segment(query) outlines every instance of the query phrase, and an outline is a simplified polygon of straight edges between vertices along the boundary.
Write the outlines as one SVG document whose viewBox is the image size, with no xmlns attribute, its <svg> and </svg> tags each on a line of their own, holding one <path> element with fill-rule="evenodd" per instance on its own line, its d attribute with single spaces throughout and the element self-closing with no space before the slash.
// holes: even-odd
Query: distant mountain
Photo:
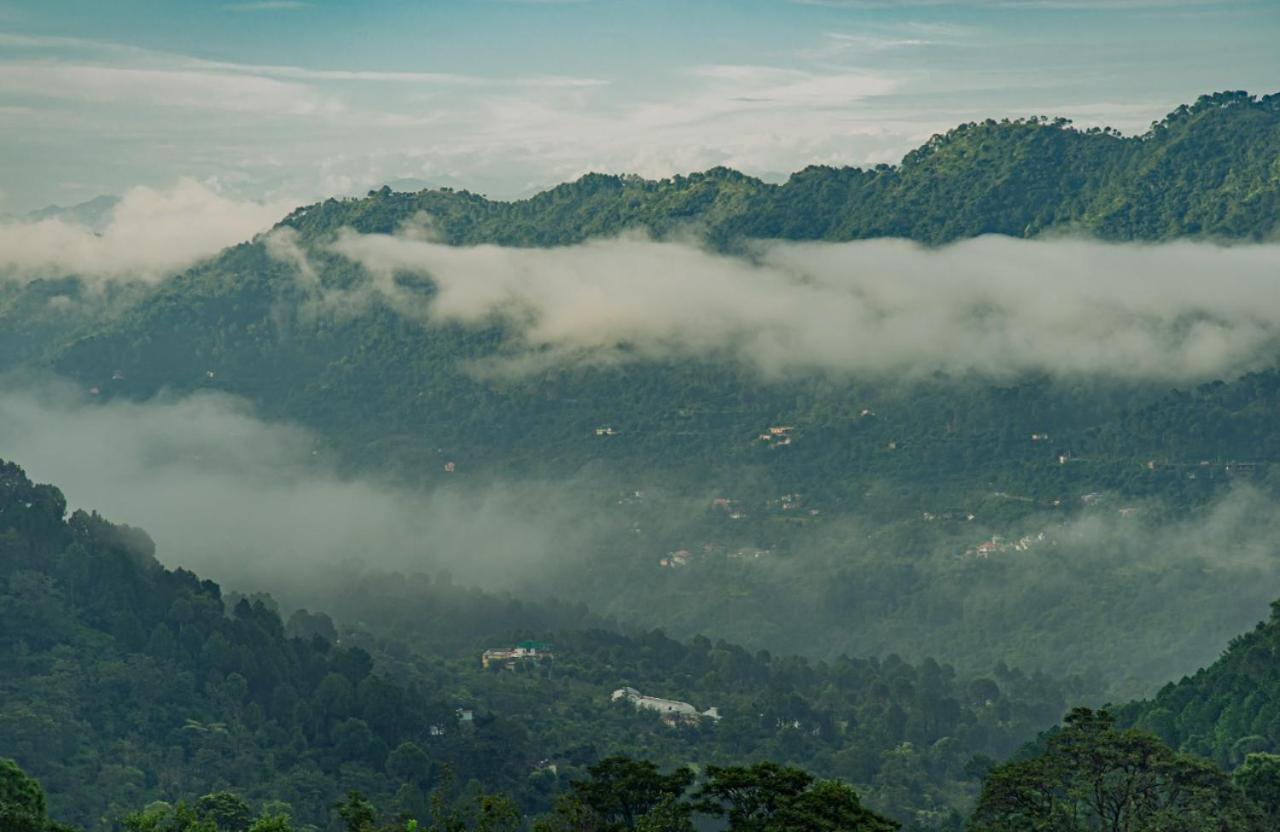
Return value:
<svg viewBox="0 0 1280 832">
<path fill-rule="evenodd" d="M 94 231 L 102 231 L 110 221 L 112 214 L 121 198 L 111 195 L 100 195 L 84 202 L 67 207 L 52 205 L 11 218 L 23 222 L 37 222 L 49 219 L 59 219 L 65 222 L 83 226 Z"/>
<path fill-rule="evenodd" d="M 1066 384 L 1030 376 L 1002 384 L 936 376 L 910 385 L 800 373 L 771 379 L 715 357 L 550 369 L 512 380 L 478 377 L 474 367 L 503 351 L 502 325 L 420 324 L 379 303 L 331 318 L 311 315 L 295 269 L 258 240 L 230 250 L 97 316 L 90 304 L 50 304 L 70 289 L 51 283 L 0 291 L 0 331 L 19 334 L 0 345 L 0 361 L 56 369 L 102 400 L 219 389 L 251 400 L 260 416 L 293 420 L 313 430 L 345 466 L 391 474 L 415 486 L 522 478 L 555 482 L 592 475 L 613 498 L 645 490 L 648 500 L 607 510 L 611 544 L 592 554 L 592 568 L 546 578 L 565 596 L 590 600 L 596 611 L 690 635 L 701 630 L 770 649 L 799 644 L 817 655 L 897 653 L 912 658 L 946 653 L 983 671 L 1000 655 L 1018 666 L 1082 674 L 1105 663 L 1125 667 L 1122 693 L 1134 696 L 1207 656 L 1275 597 L 1277 586 L 1208 567 L 1199 554 L 1162 569 L 1164 590 L 1156 591 L 1147 575 L 1084 545 L 1072 558 L 965 559 L 966 550 L 1018 530 L 1014 540 L 1089 512 L 1112 516 L 1149 499 L 1150 514 L 1124 515 L 1149 533 L 1204 506 L 1239 482 L 1273 489 L 1280 439 L 1273 416 L 1278 374 L 1270 371 L 1170 396 L 1144 385 Z M 343 286 L 362 277 L 351 263 L 324 252 L 338 228 L 387 233 L 424 211 L 447 242 L 558 245 L 641 227 L 660 235 L 698 232 L 727 249 L 750 237 L 839 240 L 893 234 L 936 243 L 985 232 L 1044 236 L 1076 230 L 1110 239 L 1267 238 L 1280 220 L 1280 98 L 1223 92 L 1179 109 L 1143 136 L 1130 138 L 1040 120 L 970 124 L 938 137 L 892 169 L 811 168 L 776 186 L 725 169 L 660 181 L 593 175 L 523 201 L 506 203 L 448 189 L 400 194 L 388 188 L 361 199 L 327 200 L 286 217 L 326 286 Z M 722 552 L 721 565 L 672 577 L 658 559 L 691 546 Z M 781 593 L 771 568 L 753 570 L 727 555 L 761 550 L 798 567 Z M 1165 603 L 1170 586 L 1202 602 L 1180 610 Z M 791 426 L 787 444 L 759 440 L 763 431 Z M 1224 613 L 1213 605 L 1225 592 L 1240 602 Z M 874 519 L 875 535 L 843 524 Z M 1141 536 L 1128 553 L 1146 555 Z M 1145 626 L 1118 626 L 1113 615 Z"/>
<path fill-rule="evenodd" d="M 967 123 L 909 153 L 898 167 L 881 165 L 872 169 L 809 167 L 777 186 L 726 168 L 656 181 L 630 176 L 592 174 L 518 202 L 495 202 L 465 191 L 441 190 L 397 194 L 391 187 L 362 199 L 332 200 L 297 211 L 284 222 L 312 235 L 348 226 L 362 232 L 388 232 L 416 213 L 426 211 L 445 240 L 453 244 L 561 245 L 641 227 L 657 235 L 697 233 L 724 247 L 745 239 L 843 240 L 896 236 L 933 244 L 986 234 L 1032 237 L 1071 231 L 1110 240 L 1160 240 L 1183 237 L 1265 240 L 1280 229 L 1280 94 L 1257 98 L 1243 92 L 1223 92 L 1180 107 L 1141 136 L 1123 137 L 1109 130 L 1073 130 L 1066 121 L 1043 118 Z"/>
</svg>

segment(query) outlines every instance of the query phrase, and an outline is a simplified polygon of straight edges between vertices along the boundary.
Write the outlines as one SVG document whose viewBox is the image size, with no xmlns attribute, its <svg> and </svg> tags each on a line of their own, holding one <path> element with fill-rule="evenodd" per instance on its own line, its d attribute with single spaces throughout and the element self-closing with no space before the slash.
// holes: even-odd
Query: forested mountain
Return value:
<svg viewBox="0 0 1280 832">
<path fill-rule="evenodd" d="M 1212 759 L 1224 766 L 1237 767 L 1254 758 L 1254 766 L 1268 760 L 1280 760 L 1280 666 L 1276 661 L 1280 651 L 1280 602 L 1276 602 L 1269 621 L 1259 623 L 1253 631 L 1235 638 L 1217 662 L 1178 682 L 1168 684 L 1152 699 L 1130 705 L 1119 714 L 1125 721 L 1156 733 L 1177 748 Z"/>
<path fill-rule="evenodd" d="M 537 829 L 585 832 L 584 812 L 619 812 L 617 800 L 658 769 L 608 756 L 622 750 L 672 770 L 691 763 L 711 778 L 685 803 L 693 774 L 670 781 L 674 819 L 718 806 L 750 812 L 743 789 L 808 789 L 812 776 L 776 767 L 733 768 L 748 761 L 775 760 L 854 783 L 870 804 L 918 829 L 957 829 L 981 776 L 1065 710 L 1068 699 L 1048 681 L 1000 668 L 990 677 L 965 679 L 931 660 L 914 667 L 896 658 L 812 664 L 700 639 L 684 644 L 654 632 L 632 636 L 597 629 L 550 632 L 522 628 L 515 610 L 500 622 L 460 622 L 451 636 L 502 645 L 531 635 L 554 639 L 553 655 L 481 667 L 475 649 L 442 650 L 424 639 L 400 640 L 405 626 L 350 630 L 322 615 L 298 610 L 284 624 L 267 597 L 226 602 L 217 584 L 157 564 L 146 533 L 67 508 L 57 488 L 31 483 L 17 465 L 2 463 L 0 478 L 0 748 L 45 783 L 50 809 L 17 770 L 0 763 L 0 816 L 45 832 L 48 815 L 88 829 L 108 829 L 152 800 L 185 801 L 193 809 L 151 807 L 129 820 L 130 830 L 196 830 L 203 817 L 215 831 L 244 832 L 256 812 L 279 819 L 272 828 L 368 830 L 350 817 L 454 817 L 462 829 L 511 829 L 524 814 L 545 814 Z M 1275 620 L 1233 643 L 1220 664 L 1121 711 L 1121 717 L 1238 770 L 1235 785 L 1209 763 L 1168 749 L 1155 736 L 1112 729 L 1109 717 L 1078 712 L 1040 747 L 1043 757 L 1000 766 L 988 776 L 972 829 L 1023 829 L 1029 812 L 1080 812 L 1079 824 L 1113 804 L 1096 802 L 1087 785 L 1111 766 L 1133 786 L 1150 781 L 1152 793 L 1110 778 L 1107 795 L 1135 829 L 1253 830 L 1280 805 L 1271 799 L 1280 771 L 1269 752 L 1278 742 L 1265 728 L 1276 680 L 1267 675 Z M 610 693 L 624 687 L 714 707 L 718 717 L 659 718 Z M 852 792 L 833 783 L 813 785 L 823 797 L 806 810 L 847 811 L 879 830 Z M 419 613 L 429 621 L 451 591 L 444 585 L 419 596 Z M 654 810 L 657 779 L 635 797 Z M 354 788 L 383 806 L 380 813 L 360 798 L 339 799 Z M 781 828 L 826 829 L 819 816 Z M 534 621 L 557 613 L 534 608 Z"/>
<path fill-rule="evenodd" d="M 427 214 L 431 232 L 454 244 L 560 245 L 641 228 L 659 236 L 700 235 L 727 250 L 750 238 L 842 240 L 895 234 L 935 244 L 988 231 L 1018 236 L 1085 232 L 1108 239 L 1269 238 L 1277 215 L 1279 100 L 1224 92 L 1179 109 L 1139 138 L 1042 121 L 972 123 L 937 138 L 895 167 L 867 171 L 812 168 L 777 186 L 724 170 L 659 182 L 596 175 L 514 204 L 454 191 L 382 192 L 300 208 L 281 223 L 308 262 L 281 257 L 267 237 L 241 245 L 156 286 L 50 281 L 0 285 L 0 366 L 71 377 L 92 403 L 216 391 L 244 398 L 265 418 L 297 423 L 314 432 L 317 458 L 428 490 L 448 483 L 587 482 L 560 499 L 589 508 L 603 535 L 568 570 L 544 569 L 531 592 L 590 602 L 594 613 L 687 636 L 706 631 L 743 644 L 812 655 L 949 655 L 981 674 L 1001 656 L 1014 666 L 1098 678 L 1098 698 L 1136 695 L 1212 655 L 1221 642 L 1253 620 L 1280 589 L 1260 550 L 1262 512 L 1219 511 L 1225 494 L 1268 495 L 1279 485 L 1280 446 L 1272 417 L 1280 373 L 1272 369 L 1175 392 L 1156 382 L 1051 377 L 1038 372 L 997 379 L 937 373 L 910 380 L 800 372 L 768 376 L 717 355 L 550 367 L 515 377 L 486 376 L 475 368 L 506 357 L 508 331 L 500 321 L 470 325 L 413 319 L 390 302 L 355 303 L 318 313 L 305 271 L 332 290 L 361 285 L 363 270 L 328 249 L 337 231 L 390 232 Z M 1226 546 L 1188 551 L 1180 542 L 1210 528 Z M 1203 600 L 1176 612 L 1163 602 L 1169 592 Z M 679 552 L 694 552 L 688 570 L 658 567 Z M 1240 602 L 1224 613 L 1210 601 L 1226 594 Z M 328 607 L 350 602 L 333 591 Z M 413 289 L 431 298 L 429 280 Z"/>
<path fill-rule="evenodd" d="M 630 176 L 591 175 L 520 202 L 497 203 L 471 193 L 442 190 L 398 195 L 388 189 L 359 200 L 332 200 L 294 212 L 284 223 L 311 235 L 348 226 L 364 233 L 387 232 L 418 212 L 427 212 L 444 241 L 453 244 L 562 245 L 639 228 L 658 235 L 692 231 L 726 247 L 744 239 L 839 240 L 898 237 L 934 244 L 985 234 L 1031 237 L 1056 232 L 1084 232 L 1115 240 L 1155 240 L 1196 235 L 1263 240 L 1276 232 L 1279 201 L 1280 94 L 1256 98 L 1240 91 L 1206 95 L 1175 111 L 1140 137 L 1124 137 L 1109 130 L 1074 130 L 1063 120 L 1038 119 L 968 123 L 937 137 L 905 157 L 900 166 L 869 169 L 811 167 L 775 186 L 725 168 L 654 182 Z"/>
<path fill-rule="evenodd" d="M 568 781 L 611 752 L 640 753 L 665 765 L 719 764 L 771 758 L 858 783 L 877 807 L 930 828 L 951 826 L 975 790 L 985 760 L 1002 757 L 1065 710 L 1068 694 L 1048 679 L 998 667 L 990 676 L 965 678 L 932 660 L 913 666 L 896 657 L 812 663 L 699 638 L 684 644 L 654 632 L 630 636 L 599 629 L 540 631 L 517 625 L 518 613 L 495 621 L 453 622 L 448 638 L 499 647 L 532 635 L 554 641 L 553 660 L 482 668 L 479 648 L 444 650 L 422 631 L 382 627 L 340 632 L 326 616 L 299 611 L 283 623 L 266 598 L 241 598 L 230 608 L 217 585 L 186 571 L 161 568 L 145 533 L 78 511 L 65 518 L 66 502 L 55 487 L 31 484 L 19 467 L 7 462 L 0 470 L 0 748 L 44 782 L 56 817 L 93 829 L 108 829 L 128 808 L 230 788 L 255 801 L 283 801 L 298 822 L 326 825 L 330 805 L 353 787 L 400 811 L 422 814 L 432 792 L 451 798 L 481 787 L 510 794 L 526 812 L 546 811 Z M 717 709 L 719 715 L 673 725 L 610 694 L 624 687 Z M 404 600 L 407 616 L 432 621 L 441 588 Z"/>
<path fill-rule="evenodd" d="M 990 233 L 1022 237 L 1082 233 L 1110 240 L 1160 240 L 1193 237 L 1254 240 L 1273 239 L 1280 210 L 1280 94 L 1256 97 L 1244 92 L 1221 92 L 1180 107 L 1141 136 L 1126 137 L 1103 129 L 1075 130 L 1064 119 L 990 120 L 961 125 L 908 154 L 899 166 L 880 165 L 872 169 L 810 167 L 777 186 L 724 168 L 657 181 L 595 173 L 519 202 L 497 202 L 469 192 L 444 189 L 397 193 L 386 187 L 361 199 L 332 199 L 296 210 L 281 222 L 311 240 L 347 227 L 363 233 L 390 233 L 416 215 L 429 215 L 433 233 L 446 243 L 557 246 L 639 229 L 657 236 L 696 236 L 730 249 L 750 239 L 839 240 L 898 237 L 936 244 Z M 229 251 L 220 270 L 237 272 L 250 262 Z M 71 327 L 52 342 L 92 331 L 92 327 Z M 0 294 L 0 313 L 6 321 L 22 319 L 6 308 Z M 0 352 L 0 366 L 11 365 L 13 357 Z"/>
<path fill-rule="evenodd" d="M 803 377 L 770 380 L 714 360 L 643 362 L 622 368 L 563 368 L 506 382 L 476 377 L 474 365 L 502 354 L 502 326 L 421 325 L 383 304 L 317 320 L 297 277 L 298 268 L 261 240 L 236 247 L 147 293 L 115 289 L 104 306 L 96 290 L 45 281 L 0 292 L 0 316 L 12 344 L 0 353 L 0 366 L 51 366 L 108 396 L 216 388 L 246 396 L 270 416 L 286 416 L 315 428 L 362 463 L 392 461 L 421 477 L 438 478 L 437 449 L 449 449 L 472 471 L 545 469 L 560 475 L 592 459 L 690 458 L 691 468 L 717 459 L 758 466 L 767 458 L 781 494 L 844 478 L 852 460 L 891 474 L 942 471 L 1036 465 L 1032 480 L 1074 474 L 1046 470 L 1061 450 L 1093 450 L 1082 432 L 1150 402 L 1148 389 L 1091 389 L 1072 395 L 1031 379 L 990 391 L 942 381 L 898 397 L 882 383 Z M 334 232 L 389 233 L 425 214 L 434 234 L 450 244 L 560 245 L 641 228 L 658 235 L 693 232 L 727 245 L 744 239 L 843 240 L 889 235 L 937 243 L 991 232 L 1024 237 L 1055 229 L 1139 241 L 1192 236 L 1267 238 L 1280 214 L 1280 98 L 1223 92 L 1180 109 L 1139 138 L 1039 121 L 966 124 L 910 154 L 900 167 L 871 170 L 809 169 L 778 187 L 723 170 L 658 182 L 594 175 L 522 202 L 499 204 L 465 192 L 373 193 L 365 199 L 329 201 L 295 211 L 281 225 L 294 230 L 324 286 L 347 286 L 361 279 L 357 266 L 324 250 Z M 1245 444 L 1256 458 L 1261 426 L 1239 421 L 1230 432 L 1197 430 L 1198 447 L 1144 447 L 1140 451 L 1230 458 Z M 769 424 L 800 424 L 804 442 L 766 458 L 753 436 Z M 1099 487 L 1165 488 L 1135 481 L 1129 445 L 1115 468 L 1089 471 Z M 623 434 L 607 443 L 582 441 L 603 423 Z M 863 483 L 843 482 L 833 500 L 867 491 Z M 1182 419 L 1175 407 L 1157 426 L 1162 437 Z M 1032 431 L 1054 436 L 1049 446 L 1028 446 Z M 534 430 L 541 438 L 535 447 L 520 438 Z M 1137 441 L 1125 424 L 1123 442 Z"/>
<path fill-rule="evenodd" d="M 425 568 L 403 574 L 379 567 L 376 539 L 341 565 L 299 562 L 284 614 L 261 584 L 233 594 L 185 569 L 165 569 L 146 534 L 67 507 L 61 493 L 0 462 L 0 751 L 44 782 L 51 813 L 13 766 L 0 762 L 0 809 L 44 832 L 48 815 L 97 832 L 153 801 L 215 799 L 190 811 L 151 806 L 131 821 L 139 832 L 191 830 L 232 791 L 268 813 L 287 809 L 295 828 L 371 830 L 377 821 L 491 807 L 494 830 L 518 815 L 544 815 L 545 831 L 636 828 L 637 813 L 606 798 L 617 776 L 646 789 L 655 829 L 685 829 L 694 811 L 727 814 L 732 829 L 886 828 L 874 811 L 920 829 L 957 829 L 976 797 L 975 830 L 1092 829 L 1105 811 L 1084 793 L 1122 768 L 1144 797 L 1119 809 L 1135 829 L 1165 829 L 1187 806 L 1224 820 L 1215 830 L 1253 830 L 1270 811 L 1280 742 L 1274 620 L 1234 642 L 1218 664 L 1143 701 L 1104 715 L 1082 710 L 980 784 L 986 772 L 1077 704 L 1138 695 L 1206 658 L 1280 592 L 1269 506 L 1280 484 L 1279 371 L 1271 368 L 1171 392 L 1163 382 L 1051 376 L 766 374 L 712 353 L 695 359 L 641 354 L 624 363 L 553 364 L 509 377 L 476 370 L 507 357 L 508 323 L 417 320 L 383 299 L 317 312 L 314 290 L 352 291 L 370 276 L 331 249 L 341 232 L 427 234 L 452 245 L 561 246 L 637 231 L 662 239 L 694 238 L 749 261 L 752 241 L 902 237 L 934 246 L 986 233 L 1033 238 L 1072 233 L 1116 241 L 1274 239 L 1280 210 L 1280 98 L 1222 92 L 1181 108 L 1137 138 L 1043 119 L 965 124 L 912 153 L 897 168 L 804 170 L 778 186 L 723 169 L 658 182 L 596 174 L 517 203 L 448 190 L 372 194 L 297 209 L 273 231 L 155 285 L 80 280 L 0 281 L 0 366 L 13 382 L 51 371 L 73 381 L 84 408 L 217 391 L 249 402 L 257 416 L 303 426 L 317 470 L 377 475 L 418 495 L 436 487 L 524 482 L 577 506 L 597 533 L 577 551 L 503 591 L 471 588 Z M 792 790 L 768 812 L 811 815 L 817 799 L 848 813 L 814 827 L 727 808 L 763 781 Z M 481 663 L 481 651 L 523 643 L 555 657 Z M 645 695 L 689 704 L 666 720 L 632 704 Z M 436 289 L 429 279 L 396 274 L 395 283 L 428 304 Z M 1236 781 L 1191 754 L 1237 770 Z M 622 751 L 652 762 L 609 762 Z M 767 759 L 791 768 L 741 768 Z"/>
</svg>

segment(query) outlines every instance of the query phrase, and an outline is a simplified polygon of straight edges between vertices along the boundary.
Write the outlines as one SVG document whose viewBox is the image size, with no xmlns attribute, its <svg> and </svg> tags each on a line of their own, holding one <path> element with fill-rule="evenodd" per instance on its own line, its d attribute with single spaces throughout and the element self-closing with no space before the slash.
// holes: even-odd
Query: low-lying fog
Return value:
<svg viewBox="0 0 1280 832">
<path fill-rule="evenodd" d="M 640 550 L 645 570 L 611 582 L 605 570 L 618 570 L 616 542 L 630 532 L 628 515 L 598 497 L 626 487 L 602 474 L 580 482 L 511 481 L 475 486 L 462 482 L 422 493 L 368 475 L 342 476 L 312 452 L 322 444 L 299 428 L 259 421 L 245 403 L 216 393 L 144 402 L 91 403 L 67 385 L 54 383 L 0 392 L 0 448 L 36 479 L 59 484 L 73 506 L 95 508 L 110 519 L 144 528 L 155 538 L 162 563 L 188 567 L 237 589 L 273 591 L 288 602 L 306 604 L 335 590 L 323 583 L 336 563 L 371 570 L 450 571 L 459 583 L 585 601 L 596 611 L 681 636 L 703 631 L 786 653 L 933 656 L 983 671 L 1011 652 L 1024 657 L 1017 664 L 1057 673 L 1124 668 L 1123 674 L 1103 673 L 1107 690 L 1134 695 L 1211 660 L 1231 636 L 1250 627 L 1280 593 L 1280 515 L 1270 497 L 1241 487 L 1194 515 L 1158 521 L 1158 502 L 1121 515 L 1114 500 L 1065 522 L 1055 513 L 1015 531 L 974 521 L 912 550 L 880 530 L 905 518 L 837 516 L 794 538 L 789 556 L 689 573 L 677 601 L 655 565 L 665 549 Z M 1045 530 L 1048 540 L 976 560 L 963 551 L 991 534 L 1032 535 Z M 673 503 L 671 525 L 692 528 L 707 506 Z M 721 590 L 729 568 L 739 592 L 730 597 Z"/>
</svg>

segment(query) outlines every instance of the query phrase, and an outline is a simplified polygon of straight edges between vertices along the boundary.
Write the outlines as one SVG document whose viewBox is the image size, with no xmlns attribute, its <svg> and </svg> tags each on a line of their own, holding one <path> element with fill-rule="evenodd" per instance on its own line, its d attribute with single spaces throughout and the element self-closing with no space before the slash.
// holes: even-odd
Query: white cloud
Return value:
<svg viewBox="0 0 1280 832">
<path fill-rule="evenodd" d="M 265 77 L 190 70 L 168 70 L 47 62 L 0 63 L 0 92 L 25 96 L 76 99 L 90 102 L 273 114 L 307 115 L 340 111 L 343 107 L 337 100 L 320 95 L 310 87 Z"/>
<path fill-rule="evenodd" d="M 20 462 L 34 479 L 57 483 L 74 506 L 101 511 L 114 521 L 142 526 L 157 541 L 159 558 L 168 565 L 192 568 L 218 579 L 271 584 L 290 574 L 294 591 L 307 584 L 298 580 L 300 567 L 338 564 L 356 559 L 384 569 L 450 569 L 465 581 L 508 587 L 597 550 L 590 542 L 601 531 L 597 508 L 579 494 L 576 499 L 555 499 L 571 493 L 574 484 L 537 482 L 477 485 L 467 481 L 465 461 L 456 480 L 429 492 L 400 487 L 371 475 L 345 476 L 326 458 L 323 441 L 295 425 L 261 421 L 246 402 L 219 393 L 93 405 L 68 385 L 8 386 L 0 387 L 0 443 L 5 457 Z"/>
<path fill-rule="evenodd" d="M 259 0 L 255 2 L 244 2 L 230 3 L 223 6 L 224 10 L 242 12 L 289 10 L 300 10 L 309 7 L 310 3 L 299 0 Z"/>
<path fill-rule="evenodd" d="M 191 179 L 183 179 L 167 191 L 137 186 L 126 193 L 114 209 L 111 217 L 101 233 L 56 218 L 33 222 L 0 223 L 0 276 L 22 279 L 73 274 L 92 279 L 122 279 L 155 280 L 179 270 L 226 247 L 248 239 L 281 219 L 295 204 L 289 200 L 266 203 L 237 201 L 224 197 Z"/>
<path fill-rule="evenodd" d="M 981 8 L 986 7 L 1040 9 L 1088 9 L 1113 10 L 1190 7 L 1224 5 L 1229 4 L 1233 0 L 790 0 L 793 4 L 801 5 L 856 9 L 874 9 L 897 8 L 910 6 L 933 7 L 953 6 Z"/>
<path fill-rule="evenodd" d="M 1208 245 L 1123 246 L 1071 241 L 1030 242 L 988 237 L 933 250 L 896 240 L 835 244 L 771 244 L 760 247 L 753 262 L 678 244 L 623 238 L 561 249 L 455 248 L 403 237 L 346 233 L 333 250 L 364 265 L 372 274 L 372 288 L 414 317 L 475 325 L 501 319 L 513 326 L 510 361 L 496 368 L 511 373 L 546 363 L 603 363 L 645 358 L 728 356 L 771 375 L 804 372 L 910 375 L 938 371 L 999 377 L 1031 372 L 1128 378 L 1199 379 L 1255 368 L 1270 361 L 1280 343 L 1280 297 L 1274 290 L 1274 275 L 1280 267 L 1280 246 L 1217 247 Z M 438 287 L 430 302 L 397 287 L 392 277 L 401 271 L 427 275 Z"/>
</svg>

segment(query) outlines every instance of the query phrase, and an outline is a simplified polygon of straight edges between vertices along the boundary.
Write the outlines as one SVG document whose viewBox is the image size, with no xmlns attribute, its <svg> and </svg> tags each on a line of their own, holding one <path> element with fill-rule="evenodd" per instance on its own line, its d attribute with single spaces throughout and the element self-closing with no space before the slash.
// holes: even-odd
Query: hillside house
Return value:
<svg viewBox="0 0 1280 832">
<path fill-rule="evenodd" d="M 535 641 L 525 641 L 509 648 L 498 648 L 486 650 L 482 655 L 482 668 L 487 669 L 496 664 L 500 665 L 505 669 L 514 671 L 517 663 L 531 662 L 536 663 L 554 659 L 551 645 Z"/>
<path fill-rule="evenodd" d="M 759 440 L 774 445 L 788 445 L 791 441 L 791 432 L 794 428 L 791 426 L 772 426 L 768 427 L 766 432 L 759 434 Z"/>
<path fill-rule="evenodd" d="M 611 702 L 628 701 L 638 710 L 658 711 L 663 722 L 672 727 L 696 724 L 703 718 L 717 721 L 721 718 L 717 708 L 712 707 L 700 713 L 693 705 L 682 701 L 665 699 L 643 695 L 633 687 L 625 687 L 614 691 L 611 695 Z"/>
</svg>

